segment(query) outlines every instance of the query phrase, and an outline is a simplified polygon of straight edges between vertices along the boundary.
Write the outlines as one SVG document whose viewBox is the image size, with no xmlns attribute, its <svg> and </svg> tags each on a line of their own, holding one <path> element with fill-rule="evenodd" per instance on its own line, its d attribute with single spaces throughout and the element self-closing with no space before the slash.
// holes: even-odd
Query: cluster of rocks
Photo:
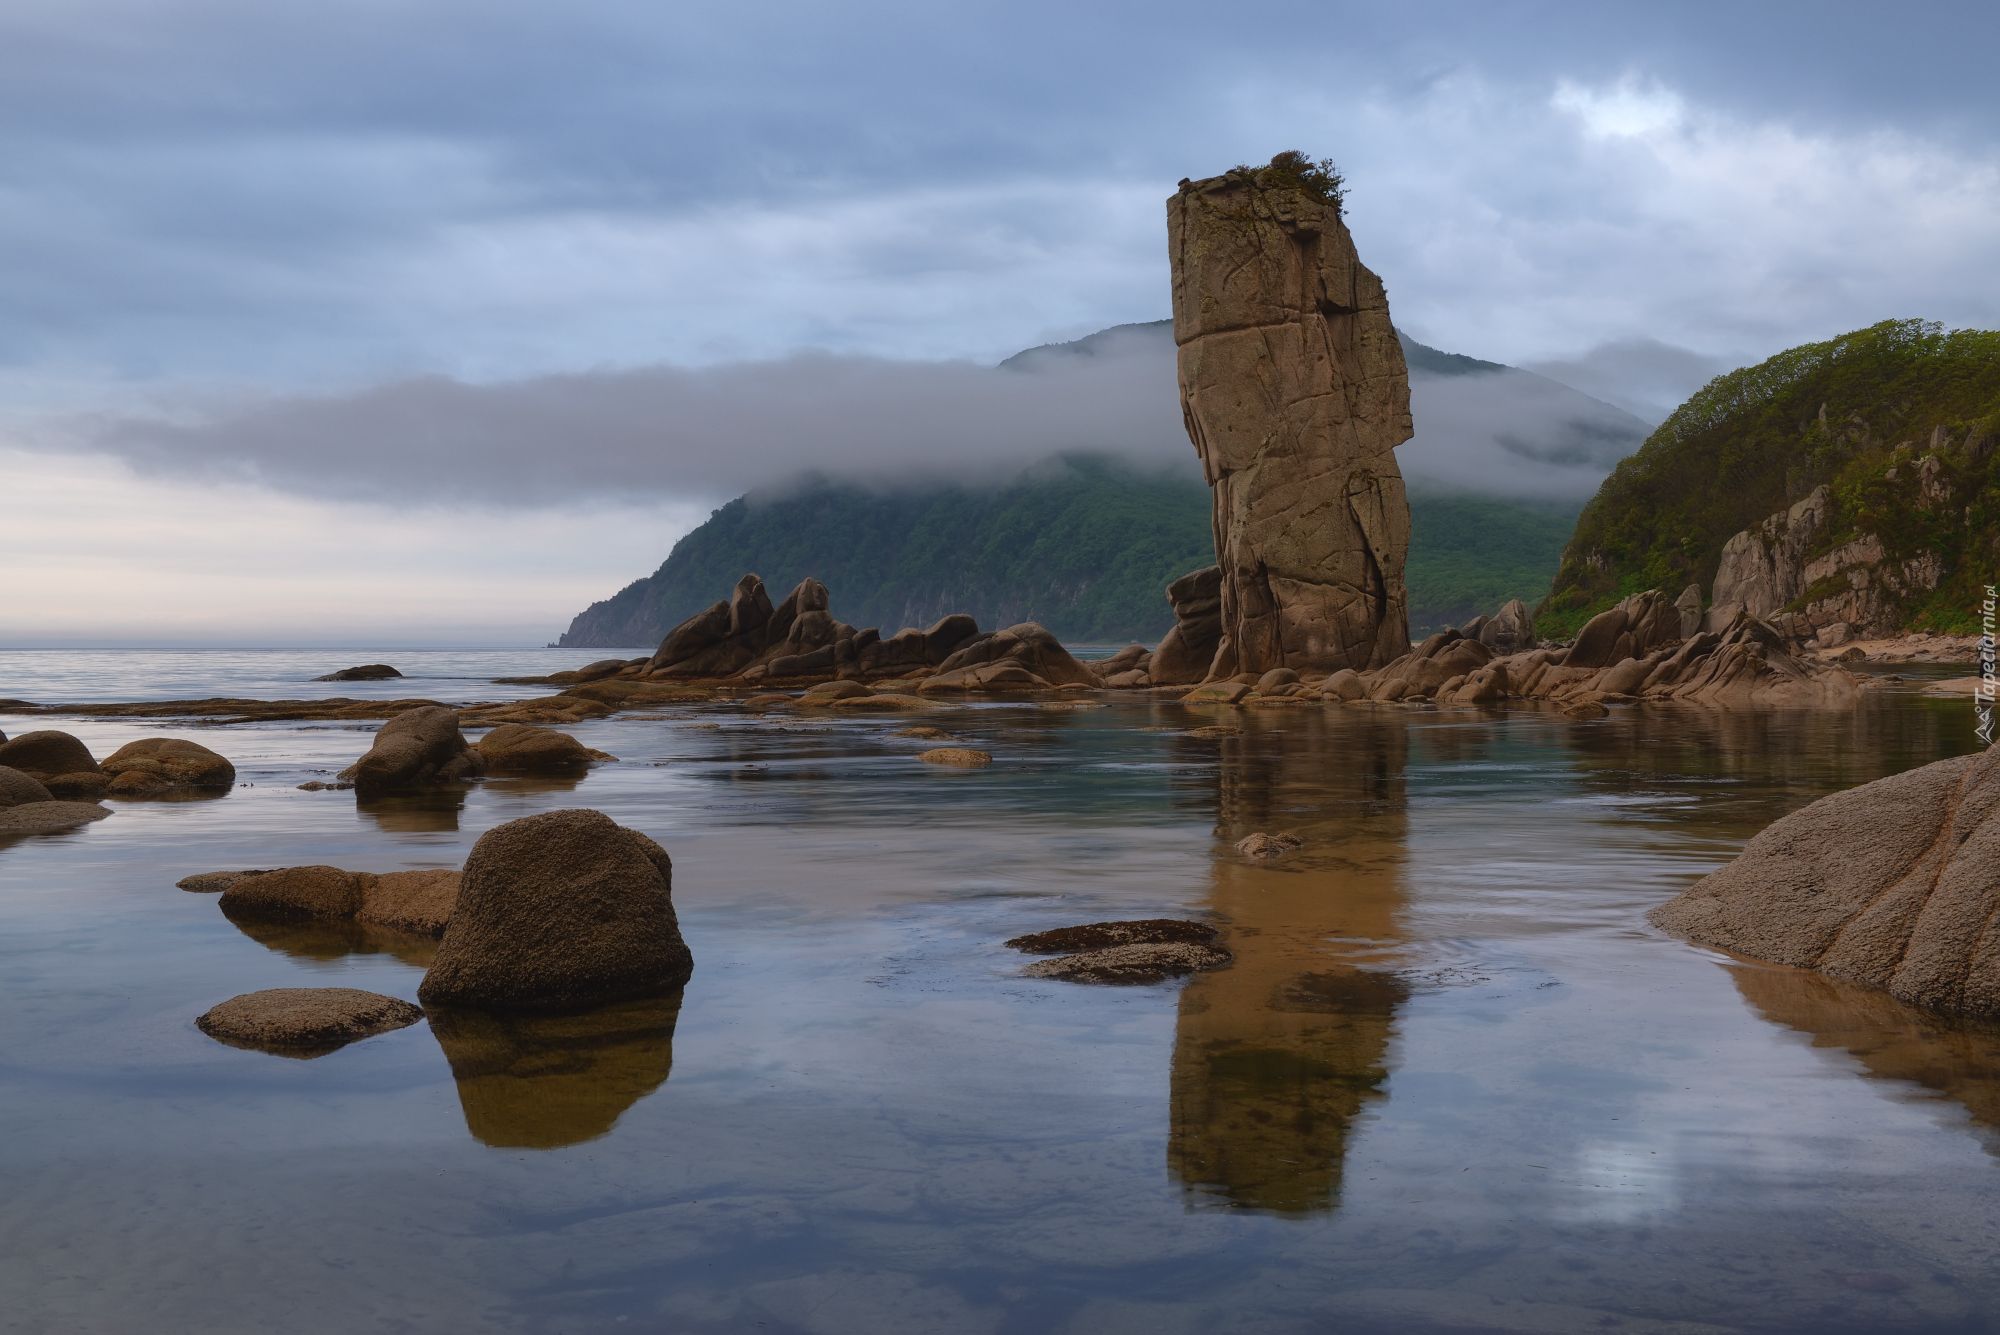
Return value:
<svg viewBox="0 0 2000 1335">
<path fill-rule="evenodd" d="M 1092 923 L 1020 936 L 1005 942 L 1008 947 L 1027 953 L 1060 956 L 1032 964 L 1023 971 L 1026 976 L 1105 984 L 1147 984 L 1227 964 L 1235 958 L 1229 950 L 1213 944 L 1219 932 L 1208 924 L 1176 919 L 1152 919 Z"/>
<path fill-rule="evenodd" d="M 226 758 L 192 741 L 158 736 L 129 743 L 100 763 L 72 733 L 41 729 L 9 739 L 0 732 L 0 833 L 54 832 L 101 819 L 112 813 L 96 800 L 106 796 L 126 799 L 226 791 L 235 783 L 234 767 Z"/>
<path fill-rule="evenodd" d="M 2000 892 L 2000 748 L 1931 764 L 1820 799 L 1771 825 L 1751 840 L 1739 857 L 1652 913 L 1656 926 L 1705 944 L 1880 987 L 1901 1000 L 1947 1012 L 2000 1015 L 2000 949 L 1996 949 L 1992 926 Z"/>
<path fill-rule="evenodd" d="M 417 992 L 424 1008 L 462 1008 L 496 1012 L 561 1013 L 662 995 L 684 984 L 693 966 L 671 902 L 671 858 L 653 840 L 590 810 L 561 810 L 510 821 L 484 834 L 462 869 L 374 874 L 323 866 L 207 873 L 182 880 L 183 889 L 221 892 L 221 908 L 233 920 L 304 918 L 352 919 L 439 939 L 436 955 Z M 411 1023 L 425 1012 L 397 999 L 346 989 L 279 989 L 237 996 L 200 1016 L 198 1026 L 220 1040 L 298 1056 L 317 1056 L 348 1041 Z"/>
<path fill-rule="evenodd" d="M 584 746 L 569 734 L 539 726 L 511 723 L 495 727 L 476 743 L 469 743 L 462 732 L 460 712 L 444 706 L 430 706 L 401 712 L 378 730 L 368 752 L 336 777 L 365 793 L 447 784 L 479 777 L 487 773 L 577 773 L 594 763 L 612 761 L 617 757 Z"/>
<path fill-rule="evenodd" d="M 1648 699 L 1736 706 L 1848 707 L 1857 701 L 1866 683 L 1843 670 L 1798 654 L 1789 638 L 1772 625 L 1735 608 L 1703 617 L 1698 599 L 1669 602 L 1659 590 L 1648 590 L 1591 619 L 1568 646 L 1538 647 L 1526 608 L 1518 601 L 1461 629 L 1442 630 L 1381 668 L 1366 673 L 1348 669 L 1316 677 L 1284 668 L 1202 685 L 1182 698 L 1189 703 L 1242 704 L 1328 702 L 1392 704 L 1484 705 L 1508 698 L 1549 699 L 1587 714 L 1600 712 L 1603 702 Z"/>
</svg>

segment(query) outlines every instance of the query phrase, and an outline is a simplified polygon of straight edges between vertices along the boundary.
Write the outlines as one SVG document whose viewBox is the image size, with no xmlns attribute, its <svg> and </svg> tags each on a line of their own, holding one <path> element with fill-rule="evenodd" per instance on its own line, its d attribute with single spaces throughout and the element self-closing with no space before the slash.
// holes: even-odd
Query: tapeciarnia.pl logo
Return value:
<svg viewBox="0 0 2000 1335">
<path fill-rule="evenodd" d="M 1980 682 L 1975 691 L 1975 704 L 1978 721 L 1977 734 L 1983 743 L 1990 747 L 1993 743 L 1994 707 L 1996 691 L 1995 613 L 1996 607 L 1996 586 L 1987 585 L 1982 606 L 1982 634 L 1979 645 Z"/>
</svg>

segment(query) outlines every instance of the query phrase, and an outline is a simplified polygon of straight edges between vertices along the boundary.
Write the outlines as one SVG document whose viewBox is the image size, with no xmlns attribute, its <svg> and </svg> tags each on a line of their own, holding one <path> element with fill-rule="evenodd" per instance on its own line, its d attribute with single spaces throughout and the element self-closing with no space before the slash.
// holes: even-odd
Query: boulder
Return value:
<svg viewBox="0 0 2000 1335">
<path fill-rule="evenodd" d="M 2000 902 L 2000 747 L 1924 766 L 1823 798 L 1769 825 L 1748 843 L 1739 857 L 1653 912 L 1652 922 L 1677 935 L 1751 956 L 1877 986 L 1908 1003 L 1965 1014 L 2000 1015 L 2000 952 L 1989 928 Z"/>
<path fill-rule="evenodd" d="M 1166 593 L 1177 621 L 1153 652 L 1147 672 L 1153 684 L 1174 685 L 1199 683 L 1207 676 L 1222 636 L 1221 567 L 1213 566 L 1183 576 L 1169 585 Z"/>
<path fill-rule="evenodd" d="M 1337 203 L 1314 188 L 1296 155 L 1280 155 L 1269 167 L 1184 183 L 1167 204 L 1174 327 L 1184 421 L 1211 488 L 1221 592 L 1221 633 L 1210 679 L 1285 666 L 1326 671 L 1383 667 L 1407 649 L 1407 595 L 1403 578 L 1411 521 L 1394 449 L 1412 436 L 1407 369 L 1380 278 L 1361 265 Z"/>
<path fill-rule="evenodd" d="M 1327 678 L 1321 685 L 1322 698 L 1346 701 L 1361 699 L 1367 695 L 1368 687 L 1360 674 L 1351 669 L 1342 669 Z"/>
<path fill-rule="evenodd" d="M 351 667 L 312 679 L 318 681 L 360 681 L 399 678 L 403 676 L 395 667 L 385 664 L 372 664 Z"/>
<path fill-rule="evenodd" d="M 352 780 L 362 791 L 415 787 L 465 779 L 484 773 L 485 758 L 467 744 L 459 728 L 457 712 L 441 705 L 409 709 L 388 720 L 376 734 L 370 750 L 354 765 L 337 777 Z"/>
<path fill-rule="evenodd" d="M 0 765 L 23 772 L 47 785 L 51 778 L 81 773 L 99 774 L 100 768 L 85 745 L 71 734 L 54 730 L 40 730 L 19 735 L 0 744 Z"/>
<path fill-rule="evenodd" d="M 1028 976 L 1104 984 L 1148 984 L 1230 963 L 1234 956 L 1227 950 L 1211 944 L 1188 942 L 1169 942 L 1148 944 L 1129 944 L 1039 961 L 1022 970 Z"/>
<path fill-rule="evenodd" d="M 226 758 L 194 742 L 178 738 L 158 737 L 130 742 L 101 763 L 100 771 L 112 777 L 109 792 L 122 795 L 189 787 L 229 788 L 235 783 L 235 767 Z"/>
<path fill-rule="evenodd" d="M 1217 938 L 1218 932 L 1213 926 L 1195 921 L 1158 918 L 1154 919 L 1098 922 L 1028 934 L 1007 940 L 1005 946 L 1030 954 L 1068 954 L 1092 951 L 1133 944 L 1189 943 L 1206 944 Z"/>
<path fill-rule="evenodd" d="M 311 865 L 273 870 L 240 878 L 223 889 L 219 907 L 229 917 L 354 917 L 362 906 L 363 875 L 327 865 Z"/>
<path fill-rule="evenodd" d="M 1298 684 L 1299 676 L 1295 670 L 1288 668 L 1274 668 L 1260 675 L 1253 688 L 1255 694 L 1270 695 L 1276 694 L 1279 688 Z"/>
<path fill-rule="evenodd" d="M 197 1017 L 196 1024 L 204 1033 L 228 1045 L 302 1058 L 318 1057 L 359 1039 L 403 1028 L 424 1017 L 421 1009 L 399 999 L 351 988 L 280 988 L 238 995 Z"/>
<path fill-rule="evenodd" d="M 0 766 L 0 808 L 52 801 L 52 796 L 40 781 L 19 770 L 8 766 Z"/>
<path fill-rule="evenodd" d="M 1249 684 L 1238 682 L 1222 682 L 1197 687 L 1179 698 L 1179 702 L 1185 704 L 1235 704 L 1249 694 L 1251 690 Z"/>
<path fill-rule="evenodd" d="M 1566 667 L 1601 668 L 1618 661 L 1619 638 L 1624 635 L 1629 621 L 1628 613 L 1621 607 L 1608 610 L 1589 619 L 1562 660 Z"/>
<path fill-rule="evenodd" d="M 571 735 L 549 728 L 518 724 L 506 724 L 495 728 L 474 744 L 487 770 L 525 773 L 578 771 L 595 762 L 611 761 L 617 759 L 604 752 L 585 747 Z"/>
<path fill-rule="evenodd" d="M 889 735 L 893 736 L 914 738 L 924 740 L 952 741 L 959 739 L 946 730 L 930 726 L 915 726 L 898 730 Z"/>
<path fill-rule="evenodd" d="M 355 914 L 356 920 L 432 938 L 441 938 L 452 917 L 462 878 L 460 871 L 449 869 L 426 869 L 363 876 L 360 905 Z"/>
<path fill-rule="evenodd" d="M 992 754 L 983 751 L 961 748 L 937 748 L 918 753 L 916 759 L 928 764 L 950 767 L 969 768 L 985 767 L 992 763 Z"/>
<path fill-rule="evenodd" d="M 671 903 L 671 860 L 654 841 L 591 810 L 559 810 L 511 821 L 485 833 L 473 847 L 465 865 L 452 918 L 418 994 L 423 1003 L 498 1010 L 562 1011 L 664 993 L 686 982 L 693 966 Z"/>
<path fill-rule="evenodd" d="M 61 831 L 102 819 L 114 813 L 103 806 L 87 802 L 51 800 L 22 803 L 0 808 L 0 836 L 34 833 L 49 833 Z"/>
</svg>

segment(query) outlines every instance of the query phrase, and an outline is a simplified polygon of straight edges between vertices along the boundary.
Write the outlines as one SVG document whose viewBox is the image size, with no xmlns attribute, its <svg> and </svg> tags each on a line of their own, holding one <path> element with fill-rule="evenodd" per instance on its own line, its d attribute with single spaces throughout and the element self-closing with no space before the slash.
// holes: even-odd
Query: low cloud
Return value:
<svg viewBox="0 0 2000 1335">
<path fill-rule="evenodd" d="M 73 443 L 116 456 L 151 476 L 247 482 L 302 495 L 416 506 L 459 504 L 547 507 L 608 500 L 722 499 L 810 472 L 890 486 L 1009 477 L 1060 451 L 1090 451 L 1120 456 L 1140 466 L 1192 468 L 1195 460 L 1181 423 L 1171 335 L 1163 324 L 1120 327 L 1070 345 L 1033 351 L 999 367 L 820 353 L 695 369 L 667 367 L 546 376 L 486 385 L 428 376 L 345 395 L 283 398 L 197 422 L 105 417 L 75 424 Z M 1412 375 L 1416 439 L 1398 451 L 1404 470 L 1419 484 L 1506 495 L 1580 499 L 1641 439 L 1645 427 L 1624 412 L 1536 374 L 1507 368 L 1474 375 Z"/>
</svg>

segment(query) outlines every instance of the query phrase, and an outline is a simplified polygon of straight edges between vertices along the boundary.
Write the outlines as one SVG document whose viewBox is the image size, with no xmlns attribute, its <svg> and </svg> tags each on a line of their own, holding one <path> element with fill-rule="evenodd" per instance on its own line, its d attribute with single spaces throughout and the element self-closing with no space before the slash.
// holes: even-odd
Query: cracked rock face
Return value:
<svg viewBox="0 0 2000 1335">
<path fill-rule="evenodd" d="M 1335 206 L 1269 170 L 1239 170 L 1184 185 L 1167 203 L 1175 334 L 1185 423 L 1214 493 L 1214 528 L 1221 582 L 1221 638 L 1207 676 L 1211 680 L 1281 667 L 1325 671 L 1380 668 L 1409 650 L 1404 567 L 1411 521 L 1394 448 L 1412 436 L 1407 370 L 1380 279 L 1362 265 Z"/>
</svg>

